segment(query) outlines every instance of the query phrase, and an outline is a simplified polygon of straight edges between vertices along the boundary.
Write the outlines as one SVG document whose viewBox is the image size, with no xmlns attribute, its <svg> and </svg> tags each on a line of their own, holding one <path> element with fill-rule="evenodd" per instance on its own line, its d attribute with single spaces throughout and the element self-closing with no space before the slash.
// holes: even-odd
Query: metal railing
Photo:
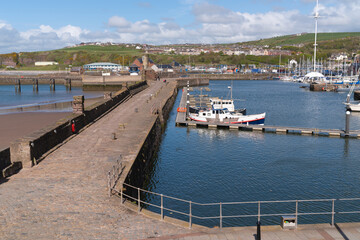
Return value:
<svg viewBox="0 0 360 240">
<path fill-rule="evenodd" d="M 360 211 L 335 211 L 335 201 L 343 202 L 348 201 L 360 201 L 360 198 L 329 199 L 296 200 L 270 201 L 259 201 L 237 202 L 200 203 L 195 202 L 182 199 L 161 194 L 138 188 L 123 182 L 123 185 L 119 191 L 111 187 L 110 192 L 116 194 L 121 198 L 121 202 L 123 205 L 125 199 L 129 199 L 136 203 L 137 207 L 137 211 L 139 214 L 143 206 L 150 206 L 159 209 L 160 213 L 160 221 L 164 220 L 164 211 L 180 214 L 188 218 L 188 225 L 190 229 L 193 223 L 193 219 L 208 220 L 218 220 L 219 228 L 223 228 L 223 223 L 225 219 L 234 218 L 246 218 L 255 217 L 260 223 L 261 217 L 274 217 L 279 216 L 294 215 L 296 219 L 296 226 L 298 221 L 298 216 L 323 215 L 331 215 L 331 225 L 334 226 L 335 222 L 335 215 L 340 214 L 360 214 Z M 257 209 L 257 214 L 248 214 L 224 215 L 223 208 L 228 205 L 247 205 L 245 204 L 255 205 Z M 283 204 L 281 203 L 293 204 L 293 211 L 281 213 L 261 213 L 263 204 Z M 299 212 L 299 205 L 306 203 L 330 203 L 328 211 L 312 212 Z M 193 212 L 194 206 L 208 206 L 218 207 L 218 214 L 211 216 L 202 216 L 194 215 Z M 164 199 L 171 199 L 188 205 L 188 211 L 185 212 L 177 210 L 164 206 Z M 160 197 L 160 203 L 159 205 L 142 200 L 141 196 L 142 192 L 150 195 Z M 124 193 L 123 187 L 134 190 L 137 192 L 135 197 L 128 194 Z"/>
<path fill-rule="evenodd" d="M 122 160 L 122 156 L 121 154 L 117 160 L 116 159 L 116 163 L 113 167 L 108 173 L 108 184 L 109 196 L 113 195 L 112 194 L 112 189 L 113 191 L 121 175 L 123 170 Z"/>
</svg>

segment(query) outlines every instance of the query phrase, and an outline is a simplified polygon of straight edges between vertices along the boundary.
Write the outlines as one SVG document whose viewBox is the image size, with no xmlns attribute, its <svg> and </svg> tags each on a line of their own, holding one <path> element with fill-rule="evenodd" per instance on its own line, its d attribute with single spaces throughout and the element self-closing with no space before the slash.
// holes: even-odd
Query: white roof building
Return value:
<svg viewBox="0 0 360 240">
<path fill-rule="evenodd" d="M 42 61 L 38 62 L 35 62 L 35 66 L 45 66 L 54 65 L 58 65 L 58 63 L 54 61 Z"/>
<path fill-rule="evenodd" d="M 119 64 L 110 63 L 108 62 L 101 62 L 97 63 L 93 63 L 87 64 L 83 66 L 84 70 L 111 70 L 118 71 L 122 70 L 123 67 Z"/>
</svg>

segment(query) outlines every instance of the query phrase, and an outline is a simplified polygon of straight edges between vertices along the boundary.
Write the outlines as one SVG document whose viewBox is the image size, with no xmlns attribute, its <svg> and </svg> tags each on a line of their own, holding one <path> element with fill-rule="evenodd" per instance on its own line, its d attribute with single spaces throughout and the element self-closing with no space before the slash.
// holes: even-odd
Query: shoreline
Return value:
<svg viewBox="0 0 360 240">
<path fill-rule="evenodd" d="M 72 108 L 61 108 L 57 109 L 51 108 L 46 108 L 48 109 L 34 111 L 34 107 L 35 108 L 39 107 L 39 105 L 33 105 L 35 106 L 29 107 L 29 111 L 11 111 L 19 108 L 7 109 L 7 112 L 0 113 L 0 150 L 4 149 L 9 147 L 11 142 L 15 140 L 54 123 L 60 119 L 72 114 Z M 85 99 L 84 106 L 89 107 L 104 98 L 102 97 L 96 97 L 92 98 Z M 72 102 L 64 102 L 71 105 Z"/>
<path fill-rule="evenodd" d="M 21 113 L 16 113 L 0 114 L 0 150 L 5 149 L 9 147 L 11 142 L 26 135 L 45 127 L 54 123 L 60 119 L 72 114 L 72 112 L 19 112 Z"/>
</svg>

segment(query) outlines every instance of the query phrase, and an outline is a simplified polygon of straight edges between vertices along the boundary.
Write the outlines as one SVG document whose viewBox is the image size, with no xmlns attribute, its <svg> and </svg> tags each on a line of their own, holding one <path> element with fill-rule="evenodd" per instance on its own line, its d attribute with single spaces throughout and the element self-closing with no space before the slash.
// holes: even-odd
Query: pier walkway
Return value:
<svg viewBox="0 0 360 240">
<path fill-rule="evenodd" d="M 123 161 L 132 161 L 141 147 L 140 144 L 147 135 L 156 116 L 150 112 L 154 105 L 164 100 L 175 87 L 175 83 L 154 82 L 146 89 L 127 101 L 68 141 L 33 168 L 26 168 L 0 183 L 0 239 L 93 239 L 137 239 L 167 235 L 186 233 L 191 230 L 143 217 L 124 208 L 117 197 L 109 197 L 107 187 L 107 174 L 122 153 Z M 112 140 L 112 132 L 117 132 L 117 140 Z M 156 93 L 157 97 L 149 98 Z"/>
</svg>

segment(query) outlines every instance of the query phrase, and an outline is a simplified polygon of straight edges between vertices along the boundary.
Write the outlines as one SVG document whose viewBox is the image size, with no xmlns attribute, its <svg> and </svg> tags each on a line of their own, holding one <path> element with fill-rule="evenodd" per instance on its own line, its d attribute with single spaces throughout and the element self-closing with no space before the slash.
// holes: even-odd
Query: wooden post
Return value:
<svg viewBox="0 0 360 240">
<path fill-rule="evenodd" d="M 50 79 L 50 91 L 55 91 L 55 79 Z"/>
<path fill-rule="evenodd" d="M 21 91 L 21 83 L 20 79 L 17 79 L 15 82 L 15 92 L 20 93 Z"/>
<path fill-rule="evenodd" d="M 33 79 L 33 90 L 34 92 L 38 92 L 39 91 L 38 84 L 38 79 Z"/>
</svg>

